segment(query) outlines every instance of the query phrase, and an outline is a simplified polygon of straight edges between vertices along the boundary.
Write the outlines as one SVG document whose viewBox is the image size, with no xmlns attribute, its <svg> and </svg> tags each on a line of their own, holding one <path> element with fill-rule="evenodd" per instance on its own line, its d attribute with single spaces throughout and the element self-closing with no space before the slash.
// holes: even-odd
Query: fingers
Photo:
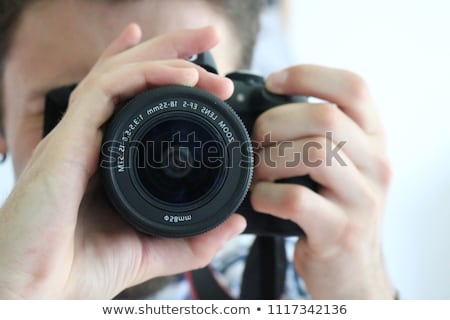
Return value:
<svg viewBox="0 0 450 320">
<path fill-rule="evenodd" d="M 170 84 L 176 84 L 188 86 L 197 86 L 209 91 L 223 99 L 228 98 L 232 92 L 232 82 L 228 79 L 207 72 L 200 67 L 186 61 L 168 60 L 183 58 L 209 49 L 218 42 L 218 33 L 214 28 L 208 27 L 196 30 L 184 30 L 160 36 L 138 45 L 141 37 L 141 32 L 137 25 L 132 24 L 121 33 L 104 52 L 101 58 L 88 75 L 77 87 L 72 94 L 67 116 L 76 114 L 80 116 L 79 120 L 86 121 L 98 128 L 110 117 L 114 110 L 115 102 L 128 98 L 143 90 L 158 86 Z"/>
<path fill-rule="evenodd" d="M 347 218 L 337 205 L 331 201 L 303 186 L 291 184 L 283 184 L 268 182 L 258 182 L 252 190 L 251 199 L 253 208 L 257 211 L 273 215 L 280 218 L 292 221 L 300 226 L 307 236 L 309 244 L 316 247 L 322 247 L 329 243 L 334 239 L 338 238 L 346 224 Z"/>
<path fill-rule="evenodd" d="M 264 141 L 264 136 L 270 133 L 270 137 L 274 142 L 290 141 L 307 137 L 323 137 L 334 142 L 335 145 L 342 145 L 342 151 L 361 172 L 372 180 L 384 187 L 390 182 L 390 167 L 384 154 L 385 144 L 383 131 L 366 85 L 360 77 L 348 71 L 310 65 L 302 65 L 289 68 L 271 75 L 267 80 L 267 86 L 269 90 L 285 94 L 314 96 L 331 102 L 325 103 L 310 104 L 306 103 L 286 105 L 271 109 L 260 116 L 254 126 L 254 137 L 256 141 Z"/>
<path fill-rule="evenodd" d="M 233 215 L 221 225 L 214 229 L 208 232 L 192 238 L 184 239 L 148 238 L 142 248 L 142 253 L 143 259 L 135 283 L 139 283 L 154 277 L 174 274 L 200 268 L 208 264 L 215 254 L 224 244 L 228 240 L 242 233 L 246 226 L 245 219 L 239 215 Z"/>
<path fill-rule="evenodd" d="M 214 27 L 206 27 L 198 29 L 184 30 L 173 32 L 156 37 L 144 42 L 140 45 L 132 48 L 136 43 L 135 42 L 138 37 L 134 34 L 133 25 L 125 30 L 113 43 L 105 52 L 102 56 L 102 61 L 114 54 L 115 56 L 111 63 L 117 63 L 138 62 L 142 61 L 168 59 L 183 59 L 198 53 L 206 51 L 214 47 L 219 42 L 219 35 L 217 31 Z M 122 53 L 120 53 L 120 48 L 123 48 Z"/>
<path fill-rule="evenodd" d="M 299 103 L 285 105 L 270 109 L 262 114 L 256 121 L 253 132 L 253 140 L 266 142 L 269 138 L 271 142 L 293 141 L 305 137 L 317 137 L 322 136 L 331 139 L 336 145 L 343 144 L 342 149 L 355 164 L 359 168 L 369 171 L 371 168 L 371 163 L 367 161 L 378 148 L 371 143 L 366 135 L 359 126 L 335 105 L 326 103 L 309 104 L 307 103 Z"/>
<path fill-rule="evenodd" d="M 161 59 L 186 58 L 195 54 L 206 51 L 214 47 L 220 40 L 218 32 L 216 28 L 210 26 L 198 29 L 185 30 L 172 33 L 166 36 L 157 37 L 150 41 L 149 46 L 158 48 L 156 50 L 152 50 L 152 59 Z"/>
<path fill-rule="evenodd" d="M 267 89 L 280 94 L 313 96 L 329 102 L 317 104 L 306 103 L 287 105 L 272 109 L 261 115 L 255 125 L 254 132 L 257 141 L 263 141 L 263 147 L 257 154 L 258 161 L 255 170 L 255 183 L 252 189 L 251 200 L 255 210 L 284 219 L 288 219 L 299 225 L 307 236 L 299 239 L 294 256 L 296 269 L 300 273 L 313 297 L 329 297 L 331 293 L 338 297 L 361 296 L 374 291 L 375 283 L 390 283 L 384 278 L 383 265 L 379 261 L 379 240 L 380 220 L 390 174 L 389 166 L 384 154 L 384 137 L 382 128 L 366 85 L 362 79 L 354 74 L 346 71 L 310 65 L 292 67 L 269 76 L 266 83 Z M 304 186 L 274 182 L 279 179 L 307 175 L 320 184 L 317 192 Z M 270 131 L 273 144 L 265 143 L 264 135 Z M 366 279 L 377 279 L 372 282 Z"/>
<path fill-rule="evenodd" d="M 116 110 L 117 102 L 129 98 L 142 91 L 155 87 L 169 84 L 173 85 L 196 86 L 211 92 L 224 100 L 231 95 L 233 88 L 232 83 L 229 79 L 209 73 L 192 63 L 178 59 L 208 49 L 218 41 L 218 34 L 214 28 L 205 28 L 197 30 L 187 30 L 170 33 L 137 45 L 141 37 L 140 29 L 132 24 L 119 35 L 104 52 L 101 58 L 72 93 L 66 114 L 50 136 L 64 137 L 55 142 L 61 150 L 62 163 L 70 163 L 88 178 L 94 173 L 97 167 L 98 155 L 98 150 L 102 137 L 102 126 Z"/>
<path fill-rule="evenodd" d="M 230 79 L 219 76 L 208 72 L 204 69 L 189 62 L 181 60 L 171 60 L 169 61 L 160 61 L 156 62 L 162 67 L 155 69 L 155 62 L 145 62 L 129 64 L 119 67 L 104 75 L 103 91 L 109 96 L 121 101 L 128 99 L 145 90 L 153 87 L 174 84 L 191 87 L 195 86 L 211 93 L 222 99 L 226 99 L 231 95 L 233 88 L 233 84 Z M 126 78 L 126 83 L 120 82 L 115 79 Z"/>
<path fill-rule="evenodd" d="M 367 205 L 366 200 L 370 189 L 364 177 L 351 161 L 340 149 L 329 140 L 320 137 L 316 138 L 307 138 L 263 148 L 259 151 L 255 167 L 254 178 L 255 181 L 273 181 L 285 178 L 308 175 L 321 186 L 323 192 L 325 190 L 339 201 L 346 204 L 358 205 L 363 208 Z"/>
<path fill-rule="evenodd" d="M 112 114 L 118 101 L 122 101 L 135 95 L 147 89 L 165 85 L 180 85 L 193 87 L 196 86 L 209 91 L 219 97 L 227 97 L 232 91 L 232 84 L 230 80 L 208 72 L 199 67 L 184 61 L 164 61 L 162 62 L 145 62 L 123 65 L 96 76 L 92 76 L 84 80 L 75 90 L 72 94 L 69 108 L 65 118 L 71 121 L 75 121 L 81 125 L 100 128 L 103 124 Z"/>
<path fill-rule="evenodd" d="M 270 75 L 267 80 L 266 86 L 270 91 L 281 94 L 294 95 L 303 95 L 316 97 L 336 104 L 366 132 L 370 134 L 379 134 L 382 130 L 381 124 L 375 111 L 369 91 L 364 81 L 360 77 L 353 73 L 347 71 L 318 66 L 312 65 L 298 65 Z"/>
</svg>

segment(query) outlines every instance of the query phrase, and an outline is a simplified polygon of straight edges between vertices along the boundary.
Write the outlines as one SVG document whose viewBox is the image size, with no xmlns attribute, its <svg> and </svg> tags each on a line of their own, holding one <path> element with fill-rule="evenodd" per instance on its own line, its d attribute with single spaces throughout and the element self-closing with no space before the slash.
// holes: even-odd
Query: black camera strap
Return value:
<svg viewBox="0 0 450 320">
<path fill-rule="evenodd" d="M 280 299 L 283 293 L 285 284 L 287 261 L 285 246 L 285 241 L 283 237 L 263 236 L 257 236 L 253 242 L 246 260 L 241 287 L 241 291 L 239 299 L 248 300 L 269 300 Z M 225 287 L 220 285 L 214 275 L 210 266 L 201 269 L 192 271 L 188 275 L 195 298 L 202 300 L 228 300 L 233 299 Z"/>
</svg>

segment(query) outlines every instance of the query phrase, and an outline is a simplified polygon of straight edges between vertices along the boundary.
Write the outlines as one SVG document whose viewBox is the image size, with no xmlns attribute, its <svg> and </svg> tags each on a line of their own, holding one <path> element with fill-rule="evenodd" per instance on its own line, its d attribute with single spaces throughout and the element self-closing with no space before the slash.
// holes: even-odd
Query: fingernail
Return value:
<svg viewBox="0 0 450 320">
<path fill-rule="evenodd" d="M 276 93 L 283 93 L 286 82 L 287 82 L 288 74 L 286 71 L 279 71 L 273 73 L 268 76 L 266 83 L 266 88 L 270 91 Z"/>
</svg>

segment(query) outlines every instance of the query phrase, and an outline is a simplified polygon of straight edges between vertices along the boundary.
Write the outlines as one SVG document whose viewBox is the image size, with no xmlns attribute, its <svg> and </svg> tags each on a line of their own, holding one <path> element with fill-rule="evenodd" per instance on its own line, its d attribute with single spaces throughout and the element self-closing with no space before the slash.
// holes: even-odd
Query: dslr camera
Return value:
<svg viewBox="0 0 450 320">
<path fill-rule="evenodd" d="M 101 150 L 100 164 L 103 184 L 107 196 L 118 212 L 127 222 L 143 233 L 166 237 L 188 237 L 203 233 L 214 228 L 223 222 L 234 212 L 242 214 L 247 220 L 246 233 L 265 236 L 301 236 L 304 232 L 294 223 L 254 211 L 249 201 L 249 192 L 255 161 L 254 150 L 250 135 L 257 117 L 268 109 L 291 102 L 306 101 L 306 98 L 272 94 L 265 89 L 263 77 L 246 72 L 235 72 L 227 75 L 234 83 L 235 88 L 232 97 L 225 101 L 201 89 L 176 85 L 164 86 L 148 90 L 127 101 L 105 126 L 104 139 Z M 70 85 L 52 90 L 46 94 L 44 136 L 52 130 L 66 110 L 71 92 L 77 85 Z M 211 53 L 205 52 L 188 59 L 211 72 L 217 73 Z M 315 189 L 316 185 L 307 175 L 278 181 L 282 183 L 297 183 Z"/>
</svg>

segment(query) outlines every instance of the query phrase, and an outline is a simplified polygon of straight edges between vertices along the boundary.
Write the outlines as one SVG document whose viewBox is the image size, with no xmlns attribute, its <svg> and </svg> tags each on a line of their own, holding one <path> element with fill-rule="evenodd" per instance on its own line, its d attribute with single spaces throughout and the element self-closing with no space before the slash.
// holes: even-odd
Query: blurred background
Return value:
<svg viewBox="0 0 450 320">
<path fill-rule="evenodd" d="M 386 209 L 383 234 L 383 243 L 386 262 L 393 282 L 403 299 L 450 299 L 450 141 L 450 104 L 448 96 L 450 92 L 450 2 L 446 0 L 384 0 L 372 1 L 350 0 L 299 0 L 285 1 L 279 2 L 284 9 L 282 17 L 285 24 L 277 24 L 278 13 L 268 12 L 264 17 L 264 30 L 255 61 L 254 69 L 263 73 L 295 63 L 312 63 L 352 70 L 365 78 L 377 103 L 378 109 L 387 131 L 389 146 L 389 154 L 394 170 L 393 182 Z M 7 197 L 13 181 L 10 161 L 0 166 L 0 203 Z M 285 39 L 279 34 L 285 30 Z"/>
</svg>

